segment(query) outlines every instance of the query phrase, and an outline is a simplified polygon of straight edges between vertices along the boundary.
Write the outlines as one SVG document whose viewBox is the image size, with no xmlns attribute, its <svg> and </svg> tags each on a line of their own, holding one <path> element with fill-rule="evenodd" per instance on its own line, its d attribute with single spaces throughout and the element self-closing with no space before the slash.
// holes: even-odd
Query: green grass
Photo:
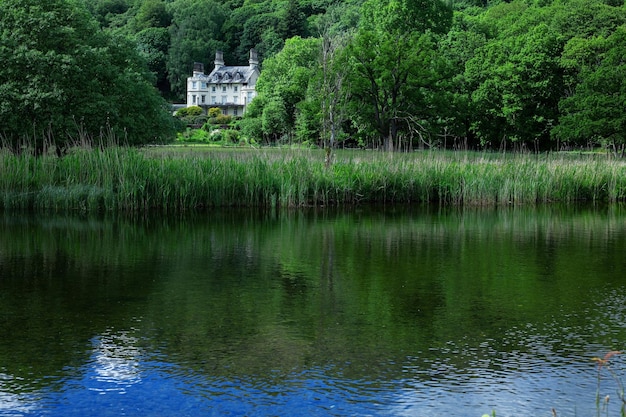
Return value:
<svg viewBox="0 0 626 417">
<path fill-rule="evenodd" d="M 511 155 L 441 152 L 420 152 L 408 154 L 390 154 L 368 151 L 337 151 L 331 167 L 325 168 L 323 150 L 209 148 L 179 146 L 138 149 L 114 147 L 103 150 L 78 150 L 64 157 L 0 154 L 0 208 L 26 210 L 144 211 L 153 209 L 177 211 L 229 206 L 262 207 L 289 207 L 378 203 L 437 203 L 449 205 L 498 205 L 585 201 L 610 202 L 626 200 L 626 162 L 602 157 L 555 155 Z"/>
</svg>

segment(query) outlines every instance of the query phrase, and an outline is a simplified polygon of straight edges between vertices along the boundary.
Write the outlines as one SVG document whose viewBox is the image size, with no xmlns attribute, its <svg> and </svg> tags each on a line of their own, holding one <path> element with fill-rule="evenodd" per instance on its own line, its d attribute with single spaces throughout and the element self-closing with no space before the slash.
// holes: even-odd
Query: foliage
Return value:
<svg viewBox="0 0 626 417">
<path fill-rule="evenodd" d="M 436 82 L 437 75 L 432 65 L 436 60 L 435 50 L 430 31 L 439 32 L 445 31 L 451 21 L 451 14 L 447 8 L 437 0 L 429 1 L 398 1 L 370 0 L 363 5 L 363 21 L 360 29 L 349 47 L 349 54 L 352 59 L 352 75 L 350 79 L 353 108 L 353 118 L 368 130 L 366 134 L 379 141 L 386 150 L 392 150 L 397 142 L 402 125 L 407 125 L 410 118 L 421 113 L 426 106 L 424 100 L 424 90 Z"/>
<path fill-rule="evenodd" d="M 555 133 L 565 140 L 577 142 L 595 138 L 606 140 L 615 150 L 619 146 L 623 154 L 626 143 L 626 115 L 624 111 L 624 103 L 626 103 L 626 83 L 623 76 L 626 71 L 626 26 L 621 26 L 607 38 L 599 37 L 588 39 L 573 38 L 566 46 L 564 56 L 570 66 L 580 68 L 578 75 L 580 82 L 576 85 L 572 94 L 561 101 L 562 116 L 559 124 L 555 129 Z"/>
<path fill-rule="evenodd" d="M 215 118 L 221 115 L 221 109 L 217 107 L 212 107 L 214 108 L 209 108 L 207 113 L 209 118 Z"/>
<path fill-rule="evenodd" d="M 191 73 L 193 62 L 212 62 L 215 50 L 222 50 L 225 45 L 222 40 L 221 29 L 227 19 L 227 12 L 221 3 L 217 3 L 212 0 L 176 0 L 168 4 L 172 15 L 173 22 L 170 29 L 171 39 L 167 63 L 168 78 L 172 89 L 175 94 L 182 97 L 186 91 L 186 79 Z"/>
<path fill-rule="evenodd" d="M 135 37 L 138 49 L 141 55 L 146 62 L 149 70 L 153 73 L 156 79 L 156 87 L 165 95 L 169 94 L 170 87 L 167 77 L 167 59 L 169 51 L 170 36 L 167 28 L 161 27 L 149 27 L 139 32 Z"/>
<path fill-rule="evenodd" d="M 104 131 L 109 131 L 120 140 L 132 143 L 144 143 L 164 139 L 172 133 L 173 121 L 165 104 L 152 85 L 151 78 L 135 48 L 128 40 L 98 30 L 97 23 L 79 0 L 4 0 L 0 4 L 0 32 L 2 39 L 0 46 L 0 59 L 3 63 L 0 69 L 0 134 L 15 145 L 26 139 L 28 145 L 41 148 L 44 136 L 62 148 L 74 136 L 80 134 L 98 141 Z"/>
<path fill-rule="evenodd" d="M 287 41 L 282 51 L 271 58 L 266 59 L 263 70 L 257 84 L 258 97 L 254 99 L 247 111 L 246 118 L 261 117 L 263 135 L 273 141 L 277 140 L 294 129 L 300 104 L 305 100 L 309 84 L 314 76 L 317 65 L 319 53 L 319 40 L 313 38 L 305 39 L 295 37 Z"/>
<path fill-rule="evenodd" d="M 176 116 L 179 117 L 198 116 L 202 115 L 203 111 L 201 107 L 197 106 L 191 106 L 189 107 L 184 107 L 178 110 L 177 109 Z"/>
<path fill-rule="evenodd" d="M 136 26 L 138 30 L 150 28 L 165 28 L 169 27 L 172 21 L 172 16 L 166 4 L 163 0 L 145 0 L 140 3 L 136 17 Z"/>
<path fill-rule="evenodd" d="M 2 0 L 0 120 L 4 136 L 16 137 L 7 127 L 28 119 L 28 130 L 22 122 L 19 136 L 41 137 L 58 132 L 75 134 L 79 130 L 99 137 L 100 129 L 114 129 L 117 136 L 136 142 L 157 140 L 170 134 L 172 121 L 165 116 L 163 102 L 150 91 L 155 85 L 162 96 L 174 101 L 184 100 L 186 81 L 196 60 L 210 68 L 216 50 L 222 50 L 229 65 L 246 65 L 250 48 L 258 50 L 261 72 L 257 87 L 258 95 L 247 107 L 242 125 L 242 135 L 260 142 L 291 141 L 334 144 L 339 137 L 367 146 L 390 149 L 437 148 L 544 150 L 607 146 L 617 154 L 625 154 L 622 64 L 626 10 L 623 0 L 522 0 L 500 1 L 468 0 L 354 0 L 339 3 L 328 0 L 140 0 Z M 16 11 L 29 7 L 32 13 L 21 14 Z"/>
<path fill-rule="evenodd" d="M 231 115 L 226 115 L 222 114 L 215 117 L 215 119 L 213 121 L 214 124 L 221 125 L 227 125 L 231 123 L 232 119 L 233 119 Z"/>
</svg>

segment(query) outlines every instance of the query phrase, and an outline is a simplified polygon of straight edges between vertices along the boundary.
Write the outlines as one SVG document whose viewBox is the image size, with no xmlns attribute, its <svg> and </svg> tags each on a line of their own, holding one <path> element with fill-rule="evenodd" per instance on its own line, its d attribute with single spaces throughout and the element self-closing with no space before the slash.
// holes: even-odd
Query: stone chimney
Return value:
<svg viewBox="0 0 626 417">
<path fill-rule="evenodd" d="M 254 68 L 258 67 L 259 62 L 258 61 L 257 51 L 255 49 L 251 49 L 250 51 L 249 64 L 250 68 Z"/>
<path fill-rule="evenodd" d="M 214 62 L 216 70 L 225 65 L 223 57 L 223 52 L 221 51 L 216 51 L 215 60 Z"/>
<path fill-rule="evenodd" d="M 194 62 L 193 69 L 193 74 L 194 76 L 203 75 L 204 73 L 204 64 L 199 62 Z"/>
</svg>

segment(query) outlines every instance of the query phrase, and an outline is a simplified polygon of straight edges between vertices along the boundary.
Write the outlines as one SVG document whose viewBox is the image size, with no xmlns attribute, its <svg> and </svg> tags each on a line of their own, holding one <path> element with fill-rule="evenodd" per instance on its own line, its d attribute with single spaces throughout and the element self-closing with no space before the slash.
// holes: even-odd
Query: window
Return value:
<svg viewBox="0 0 626 417">
<path fill-rule="evenodd" d="M 233 96 L 233 103 L 238 104 L 238 98 L 237 96 Z"/>
<path fill-rule="evenodd" d="M 233 116 L 238 116 L 238 111 L 235 107 L 235 109 L 233 109 Z"/>
<path fill-rule="evenodd" d="M 228 96 L 222 96 L 221 99 L 221 103 L 224 104 L 226 103 L 227 97 Z"/>
<path fill-rule="evenodd" d="M 195 104 L 196 102 L 196 95 L 192 95 L 192 104 Z"/>
<path fill-rule="evenodd" d="M 222 89 L 223 92 L 226 92 L 226 86 L 223 86 Z"/>
<path fill-rule="evenodd" d="M 238 90 L 238 86 L 234 86 L 233 89 L 234 87 L 234 92 L 237 92 Z"/>
<path fill-rule="evenodd" d="M 198 82 L 194 81 L 192 83 L 192 88 L 195 89 L 197 88 L 197 83 Z"/>
<path fill-rule="evenodd" d="M 216 96 L 211 96 L 211 102 L 212 104 L 216 104 L 217 103 Z"/>
<path fill-rule="evenodd" d="M 216 87 L 214 86 L 212 86 L 211 89 L 212 92 L 215 92 L 216 91 Z"/>
<path fill-rule="evenodd" d="M 206 97 L 207 96 L 203 95 L 201 97 L 201 102 L 204 104 L 206 101 Z"/>
</svg>

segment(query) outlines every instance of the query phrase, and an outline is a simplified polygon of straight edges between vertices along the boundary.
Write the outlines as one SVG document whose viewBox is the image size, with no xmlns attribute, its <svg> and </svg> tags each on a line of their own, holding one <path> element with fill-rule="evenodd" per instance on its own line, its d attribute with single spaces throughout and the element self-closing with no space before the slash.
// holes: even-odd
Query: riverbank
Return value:
<svg viewBox="0 0 626 417">
<path fill-rule="evenodd" d="M 135 149 L 114 147 L 103 150 L 79 150 L 63 157 L 0 154 L 0 208 L 15 210 L 141 211 L 155 209 L 174 211 L 233 206 L 244 207 L 289 207 L 383 203 L 436 203 L 448 205 L 499 205 L 586 201 L 613 202 L 626 200 L 626 162 L 601 156 L 549 155 L 507 155 L 487 153 L 419 152 L 407 154 L 391 154 L 368 151 L 340 151 L 335 153 L 333 163 L 325 168 L 323 150 L 248 149 L 213 149 L 188 147 Z"/>
</svg>

